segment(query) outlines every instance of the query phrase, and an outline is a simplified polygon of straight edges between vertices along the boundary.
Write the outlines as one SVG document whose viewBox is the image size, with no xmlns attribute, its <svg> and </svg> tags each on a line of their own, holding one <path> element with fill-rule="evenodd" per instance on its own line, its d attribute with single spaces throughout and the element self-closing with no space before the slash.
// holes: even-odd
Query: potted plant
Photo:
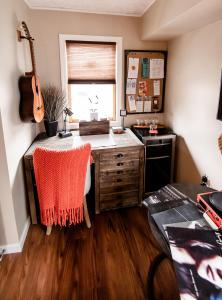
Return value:
<svg viewBox="0 0 222 300">
<path fill-rule="evenodd" d="M 44 100 L 45 115 L 44 116 L 44 122 L 47 136 L 50 137 L 55 136 L 57 132 L 58 122 L 58 120 L 63 111 L 65 106 L 66 106 L 66 100 L 64 92 L 59 88 L 53 85 L 46 85 L 46 86 L 42 88 L 41 93 L 42 91 L 42 96 Z"/>
</svg>

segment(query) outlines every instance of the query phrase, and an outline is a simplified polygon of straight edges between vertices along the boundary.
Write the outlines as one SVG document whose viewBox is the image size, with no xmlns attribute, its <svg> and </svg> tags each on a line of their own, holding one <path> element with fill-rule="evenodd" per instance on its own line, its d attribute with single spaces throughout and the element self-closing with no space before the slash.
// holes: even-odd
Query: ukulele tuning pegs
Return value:
<svg viewBox="0 0 222 300">
<path fill-rule="evenodd" d="M 22 32 L 23 31 L 23 27 L 22 22 L 19 22 L 17 27 L 17 31 L 18 30 Z"/>
<path fill-rule="evenodd" d="M 16 32 L 17 30 L 17 38 L 19 42 L 24 38 L 23 34 L 22 36 L 23 28 L 21 21 L 18 25 Z"/>
</svg>

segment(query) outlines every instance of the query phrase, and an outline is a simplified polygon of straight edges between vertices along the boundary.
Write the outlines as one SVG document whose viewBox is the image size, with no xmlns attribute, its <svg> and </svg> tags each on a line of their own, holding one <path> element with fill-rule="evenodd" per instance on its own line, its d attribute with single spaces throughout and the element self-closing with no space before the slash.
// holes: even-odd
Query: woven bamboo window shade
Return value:
<svg viewBox="0 0 222 300">
<path fill-rule="evenodd" d="M 68 84 L 79 83 L 106 83 L 116 84 L 116 43 L 91 42 L 73 41 L 66 41 L 67 56 L 68 78 Z"/>
</svg>

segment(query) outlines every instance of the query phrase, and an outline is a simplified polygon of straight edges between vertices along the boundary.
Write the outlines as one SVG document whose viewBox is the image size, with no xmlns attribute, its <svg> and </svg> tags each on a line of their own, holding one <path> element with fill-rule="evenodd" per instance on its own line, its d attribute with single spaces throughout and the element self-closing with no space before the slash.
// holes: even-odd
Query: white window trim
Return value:
<svg viewBox="0 0 222 300">
<path fill-rule="evenodd" d="M 121 122 L 120 113 L 122 93 L 122 37 L 108 36 L 103 36 L 75 35 L 59 34 L 60 57 L 61 75 L 61 80 L 62 88 L 65 92 L 66 96 L 68 95 L 67 86 L 68 79 L 67 76 L 66 49 L 66 40 L 88 41 L 107 42 L 116 42 L 116 54 L 117 52 L 116 59 L 116 121 L 111 121 L 110 124 L 112 126 L 120 126 Z M 70 129 L 74 129 L 78 128 L 78 123 L 70 123 Z"/>
</svg>

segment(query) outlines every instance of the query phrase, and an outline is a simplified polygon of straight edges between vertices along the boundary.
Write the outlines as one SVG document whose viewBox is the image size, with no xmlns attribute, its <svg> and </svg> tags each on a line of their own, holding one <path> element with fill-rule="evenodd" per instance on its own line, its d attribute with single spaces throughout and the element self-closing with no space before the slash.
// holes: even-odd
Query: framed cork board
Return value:
<svg viewBox="0 0 222 300">
<path fill-rule="evenodd" d="M 128 114 L 141 114 L 148 113 L 163 112 L 164 104 L 165 85 L 166 77 L 167 55 L 167 51 L 145 50 L 125 50 L 125 107 Z"/>
</svg>

